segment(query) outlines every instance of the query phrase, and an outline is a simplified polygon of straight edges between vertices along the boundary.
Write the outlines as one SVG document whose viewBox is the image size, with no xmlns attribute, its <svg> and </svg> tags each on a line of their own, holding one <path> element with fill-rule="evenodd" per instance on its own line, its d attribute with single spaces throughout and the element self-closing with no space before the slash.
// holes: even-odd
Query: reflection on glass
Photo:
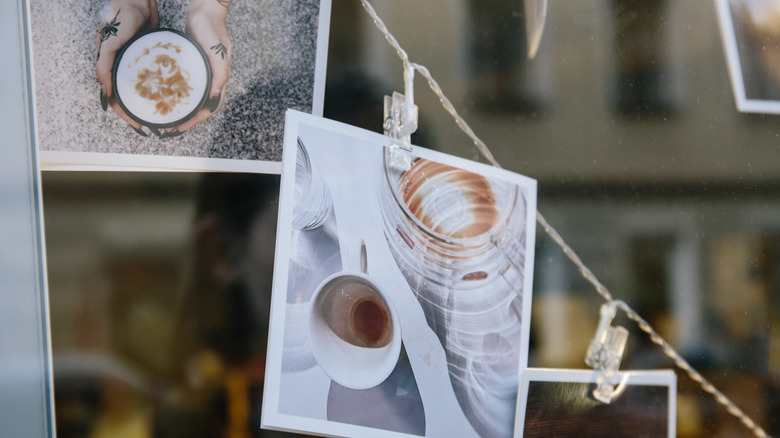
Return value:
<svg viewBox="0 0 780 438">
<path fill-rule="evenodd" d="M 516 0 L 503 0 L 497 1 L 469 0 L 468 5 L 468 34 L 470 46 L 470 62 L 469 67 L 472 73 L 470 83 L 471 93 L 476 105 L 487 110 L 514 113 L 532 113 L 540 109 L 541 105 L 530 79 L 526 29 L 523 2 Z"/>
<path fill-rule="evenodd" d="M 623 115 L 645 115 L 661 117 L 669 115 L 675 110 L 668 96 L 669 90 L 666 51 L 664 44 L 667 4 L 666 0 L 611 0 L 614 18 L 616 48 L 615 53 L 616 72 L 614 101 L 615 109 Z"/>
<path fill-rule="evenodd" d="M 268 437 L 280 433 L 259 430 L 279 182 L 277 175 L 150 173 L 44 173 L 43 181 L 46 221 L 57 432 L 59 437 Z"/>
<path fill-rule="evenodd" d="M 564 438 L 595 437 L 631 438 L 636 437 L 668 437 L 668 387 L 656 386 L 628 385 L 617 401 L 610 404 L 604 404 L 591 397 L 595 384 L 572 382 L 552 382 L 532 381 L 529 385 L 523 437 L 536 438 L 555 436 Z"/>
</svg>

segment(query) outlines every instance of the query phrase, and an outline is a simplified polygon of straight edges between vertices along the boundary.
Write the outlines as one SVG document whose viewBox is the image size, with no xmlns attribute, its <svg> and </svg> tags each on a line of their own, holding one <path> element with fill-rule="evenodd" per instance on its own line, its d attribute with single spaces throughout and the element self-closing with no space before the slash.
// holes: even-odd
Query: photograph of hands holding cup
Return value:
<svg viewBox="0 0 780 438">
<path fill-rule="evenodd" d="M 181 33 L 172 29 L 160 29 L 157 4 L 156 0 L 111 0 L 111 9 L 117 11 L 112 19 L 102 25 L 98 32 L 95 64 L 97 77 L 100 83 L 100 102 L 104 111 L 109 106 L 140 135 L 149 136 L 144 128 L 161 138 L 177 136 L 205 120 L 218 110 L 222 99 L 222 92 L 230 76 L 231 43 L 225 23 L 231 0 L 192 0 L 187 9 L 185 33 Z"/>
<path fill-rule="evenodd" d="M 200 168 L 204 166 L 182 163 L 191 158 L 207 158 L 279 162 L 281 155 L 284 111 L 290 108 L 320 115 L 322 111 L 330 0 L 235 1 L 229 0 L 65 0 L 61 1 L 29 0 L 31 52 L 38 149 L 45 170 L 47 163 L 128 165 L 129 154 L 135 156 L 131 165 L 162 167 Z M 229 166 L 217 163 L 219 170 L 233 170 Z"/>
<path fill-rule="evenodd" d="M 389 158 L 387 137 L 347 125 L 288 110 L 286 126 L 273 290 L 263 414 L 264 427 L 340 436 L 390 436 L 394 433 L 434 437 L 509 437 L 513 434 L 519 378 L 527 366 L 535 231 L 536 181 L 521 175 L 415 146 L 411 154 L 411 170 L 396 169 Z"/>
</svg>

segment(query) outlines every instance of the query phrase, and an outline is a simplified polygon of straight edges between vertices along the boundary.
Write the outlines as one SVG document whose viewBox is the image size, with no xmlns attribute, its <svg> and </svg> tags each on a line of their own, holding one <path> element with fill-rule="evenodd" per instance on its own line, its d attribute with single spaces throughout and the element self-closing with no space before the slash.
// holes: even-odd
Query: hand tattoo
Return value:
<svg viewBox="0 0 780 438">
<path fill-rule="evenodd" d="M 115 16 L 109 23 L 105 23 L 99 30 L 99 36 L 100 38 L 97 51 L 97 55 L 96 59 L 100 59 L 100 50 L 103 42 L 112 36 L 117 36 L 118 26 L 122 23 L 117 21 L 118 15 L 121 9 L 117 11 Z"/>
<path fill-rule="evenodd" d="M 212 50 L 223 59 L 224 59 L 227 53 L 227 49 L 220 41 L 219 43 L 209 48 Z"/>
</svg>

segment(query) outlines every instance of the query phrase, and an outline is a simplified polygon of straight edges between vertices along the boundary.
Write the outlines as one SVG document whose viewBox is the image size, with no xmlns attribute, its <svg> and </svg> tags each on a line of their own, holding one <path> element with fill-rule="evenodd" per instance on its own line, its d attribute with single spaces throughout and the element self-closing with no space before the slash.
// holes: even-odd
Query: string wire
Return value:
<svg viewBox="0 0 780 438">
<path fill-rule="evenodd" d="M 695 369 L 645 320 L 625 302 L 613 299 L 612 294 L 598 279 L 560 235 L 546 220 L 538 210 L 535 218 L 545 232 L 562 250 L 567 257 L 578 269 L 583 278 L 594 287 L 596 292 L 607 302 L 614 302 L 641 330 L 647 334 L 651 341 L 660 347 L 665 355 L 671 359 L 677 367 L 683 371 L 705 391 L 709 394 L 758 438 L 769 438 L 766 432 L 719 390 Z M 480 153 L 495 167 L 501 167 L 487 146 L 474 132 L 467 123 L 459 114 L 425 66 L 410 61 L 408 55 L 388 29 L 368 0 L 361 0 L 362 5 L 388 43 L 392 46 L 403 63 L 405 74 L 409 67 L 418 72 L 425 78 L 430 88 L 438 98 L 443 107 L 454 119 L 456 124 L 472 141 Z"/>
</svg>

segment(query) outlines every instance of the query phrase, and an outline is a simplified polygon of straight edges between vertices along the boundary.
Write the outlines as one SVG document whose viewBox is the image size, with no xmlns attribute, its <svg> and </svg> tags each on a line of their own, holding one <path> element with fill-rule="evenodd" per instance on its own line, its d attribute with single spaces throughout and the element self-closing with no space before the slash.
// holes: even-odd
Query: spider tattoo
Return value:
<svg viewBox="0 0 780 438">
<path fill-rule="evenodd" d="M 223 59 L 224 59 L 227 53 L 227 49 L 220 41 L 219 43 L 209 48 L 212 50 Z"/>
<path fill-rule="evenodd" d="M 117 36 L 118 26 L 122 23 L 117 21 L 118 15 L 121 10 L 120 8 L 117 12 L 114 18 L 110 22 L 106 23 L 100 28 L 99 33 L 100 38 L 98 47 L 97 60 L 100 56 L 100 50 L 102 46 L 102 43 L 112 36 Z"/>
</svg>

